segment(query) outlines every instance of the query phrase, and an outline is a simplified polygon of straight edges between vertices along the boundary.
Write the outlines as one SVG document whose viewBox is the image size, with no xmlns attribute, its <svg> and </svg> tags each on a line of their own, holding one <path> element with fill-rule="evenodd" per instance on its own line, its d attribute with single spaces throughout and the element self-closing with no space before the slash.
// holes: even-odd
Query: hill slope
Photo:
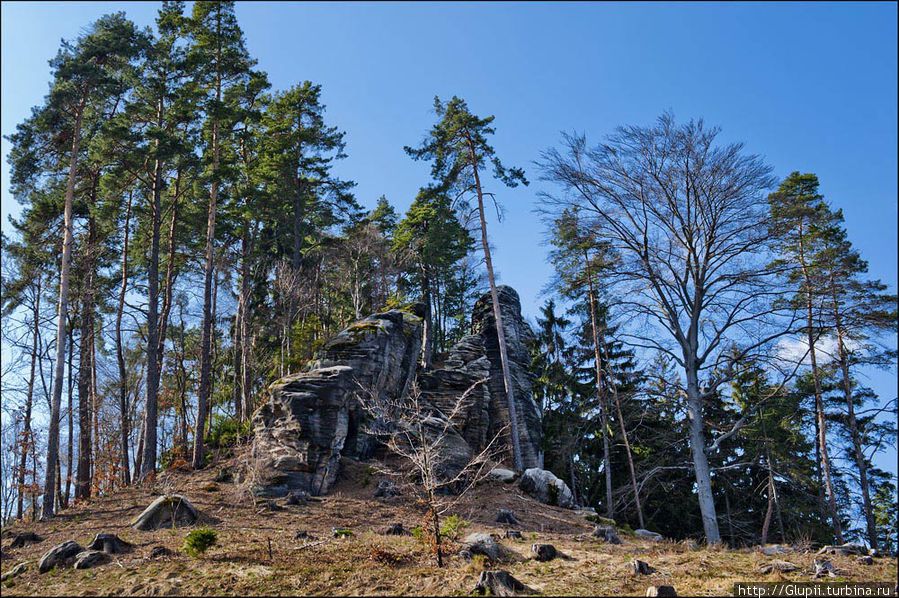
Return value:
<svg viewBox="0 0 899 598">
<path fill-rule="evenodd" d="M 622 545 L 610 545 L 590 536 L 592 525 L 575 512 L 541 504 L 522 494 L 516 486 L 493 482 L 481 485 L 459 502 L 456 512 L 471 523 L 461 531 L 462 536 L 474 530 L 504 534 L 504 526 L 494 522 L 498 508 L 512 509 L 521 521 L 522 540 L 501 540 L 514 553 L 510 562 L 491 565 L 453 555 L 443 569 L 435 567 L 422 542 L 412 536 L 388 536 L 378 533 L 395 521 L 410 529 L 420 522 L 420 512 L 407 497 L 373 499 L 376 482 L 363 464 L 348 462 L 332 492 L 320 501 L 273 511 L 254 503 L 236 484 L 213 482 L 217 468 L 195 473 L 167 472 L 150 488 L 125 490 L 65 511 L 51 522 L 23 525 L 6 530 L 3 545 L 3 572 L 22 562 L 30 562 L 27 571 L 3 583 L 3 595 L 307 595 L 468 595 L 484 567 L 504 569 L 540 593 L 551 595 L 645 595 L 648 585 L 673 585 L 680 595 L 729 595 L 735 581 L 811 581 L 814 552 L 798 552 L 771 558 L 752 550 L 698 549 L 685 543 L 652 543 L 622 533 Z M 192 558 L 180 552 L 187 528 L 140 532 L 129 527 L 129 522 L 163 491 L 184 493 L 211 521 L 218 534 L 218 545 L 201 558 Z M 84 546 L 99 532 L 111 532 L 136 545 L 134 550 L 103 566 L 86 570 L 62 569 L 39 575 L 35 562 L 54 545 L 72 538 Z M 896 559 L 880 558 L 867 567 L 852 557 L 835 557 L 829 558 L 843 573 L 841 579 L 853 581 L 896 581 Z M 531 558 L 530 545 L 535 542 L 552 544 L 568 557 L 541 563 Z M 788 560 L 801 567 L 796 573 L 760 575 L 758 567 L 777 558 Z M 10 535 L 28 529 L 44 537 L 44 541 L 10 550 Z M 658 572 L 636 577 L 628 565 L 635 557 L 647 562 Z M 171 556 L 149 559 L 150 550 L 159 545 L 174 551 Z M 332 538 L 332 527 L 350 528 L 354 536 L 343 539 Z M 316 540 L 295 538 L 302 529 Z"/>
</svg>

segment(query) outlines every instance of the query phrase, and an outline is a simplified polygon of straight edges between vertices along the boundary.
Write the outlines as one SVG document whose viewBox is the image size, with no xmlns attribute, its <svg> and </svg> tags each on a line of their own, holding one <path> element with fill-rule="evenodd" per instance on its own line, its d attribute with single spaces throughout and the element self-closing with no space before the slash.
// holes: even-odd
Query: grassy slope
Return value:
<svg viewBox="0 0 899 598">
<path fill-rule="evenodd" d="M 410 529 L 421 521 L 419 511 L 402 497 L 384 501 L 372 498 L 374 482 L 359 484 L 368 477 L 360 465 L 350 463 L 333 493 L 319 503 L 290 507 L 278 512 L 260 512 L 235 484 L 210 485 L 214 472 L 163 475 L 153 489 L 129 489 L 68 510 L 48 524 L 38 523 L 8 530 L 32 529 L 45 538 L 42 543 L 10 551 L 8 538 L 3 540 L 3 572 L 24 561 L 33 561 L 27 572 L 3 584 L 3 595 L 292 595 L 465 595 L 473 588 L 483 563 L 451 558 L 443 569 L 434 567 L 422 544 L 412 537 L 380 536 L 377 531 L 396 521 Z M 592 526 L 572 512 L 534 502 L 509 485 L 488 482 L 458 504 L 456 512 L 472 523 L 462 533 L 474 531 L 504 532 L 493 520 L 499 507 L 512 508 L 522 521 L 523 541 L 503 540 L 520 558 L 498 565 L 544 595 L 644 595 L 648 585 L 671 584 L 682 595 L 729 595 L 735 581 L 810 581 L 814 553 L 796 553 L 780 557 L 802 567 L 797 573 L 760 575 L 756 569 L 773 558 L 748 550 L 695 549 L 683 543 L 651 543 L 623 535 L 624 545 L 610 546 L 588 537 Z M 185 493 L 203 513 L 214 518 L 220 544 L 196 560 L 179 552 L 187 529 L 138 532 L 127 525 L 155 496 L 164 491 Z M 53 545 L 71 538 L 86 546 L 97 532 L 112 532 L 137 545 L 134 551 L 98 568 L 82 571 L 64 569 L 38 575 L 35 561 Z M 874 566 L 859 565 L 854 558 L 832 557 L 834 565 L 846 571 L 841 580 L 897 582 L 896 559 L 876 559 Z M 530 543 L 551 543 L 570 558 L 541 563 L 530 559 Z M 636 557 L 658 569 L 654 575 L 634 577 L 627 564 Z M 152 547 L 161 545 L 178 552 L 173 556 L 157 560 L 146 559 Z M 309 541 L 293 538 L 299 529 L 329 541 L 297 550 Z M 352 539 L 330 539 L 331 527 L 347 527 L 355 531 Z"/>
</svg>

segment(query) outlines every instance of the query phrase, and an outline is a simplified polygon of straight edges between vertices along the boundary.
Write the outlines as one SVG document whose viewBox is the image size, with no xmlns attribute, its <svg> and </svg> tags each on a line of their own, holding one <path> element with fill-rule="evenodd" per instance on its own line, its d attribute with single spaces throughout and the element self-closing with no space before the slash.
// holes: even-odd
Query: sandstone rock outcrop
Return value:
<svg viewBox="0 0 899 598">
<path fill-rule="evenodd" d="M 420 306 L 374 314 L 349 326 L 325 344 L 319 356 L 305 370 L 277 381 L 270 388 L 269 400 L 254 415 L 253 475 L 257 485 L 254 491 L 261 496 L 280 497 L 298 489 L 316 495 L 327 493 L 336 480 L 342 456 L 363 461 L 374 454 L 378 442 L 366 431 L 367 419 L 359 400 L 380 401 L 405 396 L 416 379 L 423 401 L 434 409 L 425 423 L 439 429 L 460 397 L 465 395 L 464 408 L 442 444 L 441 463 L 450 477 L 466 464 L 471 455 L 481 451 L 508 422 L 508 406 L 502 377 L 495 323 L 489 293 L 477 301 L 472 315 L 472 334 L 465 336 L 429 369 L 419 371 L 424 310 Z M 534 334 L 520 312 L 520 301 L 514 289 L 502 286 L 498 289 L 510 360 L 510 368 L 519 422 L 519 435 L 525 467 L 538 467 L 542 464 L 540 411 L 533 396 L 527 344 Z M 499 446 L 510 456 L 508 431 Z"/>
</svg>

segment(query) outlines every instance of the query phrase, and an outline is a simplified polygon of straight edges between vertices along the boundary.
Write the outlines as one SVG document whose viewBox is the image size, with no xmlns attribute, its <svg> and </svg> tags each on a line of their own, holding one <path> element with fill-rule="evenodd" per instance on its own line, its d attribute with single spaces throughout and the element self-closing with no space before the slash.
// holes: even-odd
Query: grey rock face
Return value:
<svg viewBox="0 0 899 598">
<path fill-rule="evenodd" d="M 520 298 L 515 290 L 502 284 L 497 289 L 509 360 L 509 367 L 516 407 L 520 439 L 523 468 L 543 467 L 540 448 L 542 437 L 541 413 L 533 394 L 533 377 L 529 370 L 530 357 L 528 347 L 535 337 L 529 325 L 521 316 Z M 490 394 L 489 414 L 490 418 L 489 437 L 493 437 L 499 429 L 509 421 L 508 401 L 502 375 L 501 362 L 491 297 L 488 292 L 475 303 L 472 316 L 472 332 L 481 336 L 490 365 L 490 376 L 488 385 Z M 511 459 L 511 448 L 507 447 L 507 453 Z"/>
<path fill-rule="evenodd" d="M 270 387 L 271 399 L 254 415 L 255 435 L 253 453 L 262 470 L 262 484 L 257 493 L 267 496 L 283 496 L 292 490 L 302 490 L 314 495 L 326 494 L 336 479 L 341 455 L 362 459 L 368 457 L 374 445 L 371 437 L 363 431 L 363 412 L 358 400 L 360 393 L 371 393 L 375 396 L 396 397 L 406 392 L 414 374 L 421 345 L 422 320 L 410 312 L 392 310 L 370 316 L 349 326 L 326 344 L 319 359 L 309 364 L 307 371 L 283 378 Z"/>
<path fill-rule="evenodd" d="M 537 468 L 529 468 L 523 473 L 519 483 L 520 488 L 525 492 L 541 502 L 565 508 L 575 508 L 576 504 L 572 493 L 564 482 L 549 471 Z"/>
<path fill-rule="evenodd" d="M 647 590 L 645 596 L 650 597 L 676 597 L 677 595 L 676 591 L 674 587 L 669 585 L 659 585 L 655 586 L 650 586 Z"/>
<path fill-rule="evenodd" d="M 335 483 L 342 456 L 363 460 L 371 456 L 376 447 L 375 439 L 366 432 L 366 417 L 358 399 L 364 394 L 367 401 L 405 396 L 416 376 L 423 400 L 435 409 L 425 426 L 440 430 L 459 397 L 465 395 L 464 408 L 441 445 L 441 474 L 451 478 L 508 423 L 508 407 L 502 378 L 494 318 L 489 293 L 477 302 L 472 317 L 472 334 L 464 337 L 431 369 L 417 372 L 422 340 L 422 313 L 394 310 L 372 315 L 349 326 L 325 344 L 320 356 L 302 372 L 281 379 L 270 386 L 270 398 L 254 416 L 255 433 L 253 455 L 259 483 L 255 490 L 258 495 L 275 498 L 299 489 L 316 496 L 326 493 Z M 540 466 L 541 415 L 533 396 L 527 343 L 534 334 L 521 315 L 518 293 L 508 287 L 498 288 L 518 414 L 520 439 L 525 467 Z M 511 455 L 507 436 L 502 447 Z"/>
<path fill-rule="evenodd" d="M 482 533 L 471 533 L 462 542 L 466 550 L 471 554 L 480 554 L 494 561 L 499 561 L 503 555 L 502 547 L 498 544 L 490 534 Z"/>
<path fill-rule="evenodd" d="M 76 556 L 84 550 L 77 542 L 70 540 L 57 545 L 52 548 L 42 556 L 38 564 L 38 569 L 40 573 L 45 573 L 56 567 L 66 567 L 70 565 Z"/>
<path fill-rule="evenodd" d="M 199 511 L 182 495 L 173 494 L 160 496 L 151 503 L 131 524 L 135 529 L 142 531 L 151 531 L 156 529 L 188 526 L 196 523 L 199 519 Z"/>
<path fill-rule="evenodd" d="M 513 483 L 516 477 L 516 473 L 511 470 L 503 468 L 494 468 L 488 473 L 488 477 L 493 480 L 505 483 Z"/>
</svg>

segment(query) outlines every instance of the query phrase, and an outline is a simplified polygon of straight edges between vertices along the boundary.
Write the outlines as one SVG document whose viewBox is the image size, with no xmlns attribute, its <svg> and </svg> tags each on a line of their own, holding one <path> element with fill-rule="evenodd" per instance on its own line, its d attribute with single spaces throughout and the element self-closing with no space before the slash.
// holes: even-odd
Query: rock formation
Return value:
<svg viewBox="0 0 899 598">
<path fill-rule="evenodd" d="M 472 318 L 472 333 L 462 338 L 445 356 L 424 372 L 418 367 L 422 346 L 422 307 L 376 313 L 347 327 L 324 346 L 320 355 L 301 372 L 276 381 L 269 389 L 269 399 L 254 416 L 255 437 L 253 445 L 255 493 L 273 498 L 297 489 L 316 495 L 327 493 L 337 477 L 341 457 L 365 459 L 373 455 L 377 442 L 365 431 L 366 417 L 359 400 L 389 399 L 406 395 L 415 379 L 425 402 L 434 407 L 433 419 L 440 420 L 467 390 L 464 413 L 454 422 L 454 432 L 445 442 L 447 467 L 462 467 L 470 455 L 483 449 L 508 423 L 508 407 L 501 372 L 495 322 L 488 293 L 476 302 Z M 519 295 L 509 287 L 498 288 L 519 420 L 519 431 L 525 467 L 542 466 L 540 411 L 533 396 L 527 343 L 534 337 L 531 328 L 521 316 Z M 510 455 L 507 431 L 501 447 Z"/>
</svg>

